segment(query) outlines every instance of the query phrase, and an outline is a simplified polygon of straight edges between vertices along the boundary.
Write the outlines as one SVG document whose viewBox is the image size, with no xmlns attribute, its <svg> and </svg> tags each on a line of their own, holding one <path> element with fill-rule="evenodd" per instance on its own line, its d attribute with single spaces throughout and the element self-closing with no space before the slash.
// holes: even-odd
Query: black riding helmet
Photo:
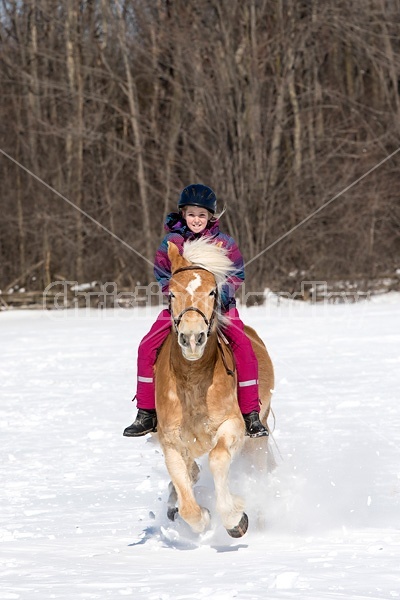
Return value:
<svg viewBox="0 0 400 600">
<path fill-rule="evenodd" d="M 180 196 L 178 204 L 178 209 L 181 209 L 186 206 L 197 206 L 207 210 L 213 214 L 216 212 L 217 202 L 216 196 L 214 192 L 210 187 L 200 184 L 191 184 L 183 189 Z"/>
</svg>

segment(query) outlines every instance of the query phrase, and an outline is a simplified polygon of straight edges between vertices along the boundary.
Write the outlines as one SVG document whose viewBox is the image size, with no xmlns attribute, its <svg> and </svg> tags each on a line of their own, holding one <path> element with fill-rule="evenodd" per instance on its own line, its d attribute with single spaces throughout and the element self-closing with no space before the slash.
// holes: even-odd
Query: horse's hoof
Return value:
<svg viewBox="0 0 400 600">
<path fill-rule="evenodd" d="M 211 522 L 211 515 L 208 509 L 204 507 L 200 507 L 201 511 L 200 518 L 194 521 L 191 519 L 186 521 L 191 527 L 194 532 L 198 534 L 202 534 L 209 529 Z"/>
<path fill-rule="evenodd" d="M 168 519 L 171 521 L 175 521 L 176 518 L 178 514 L 178 508 L 174 507 L 170 507 L 169 509 L 168 507 L 167 513 Z"/>
<path fill-rule="evenodd" d="M 239 538 L 243 536 L 247 531 L 248 527 L 248 516 L 244 512 L 238 525 L 234 527 L 231 529 L 227 529 L 227 532 L 231 537 L 235 538 Z"/>
</svg>

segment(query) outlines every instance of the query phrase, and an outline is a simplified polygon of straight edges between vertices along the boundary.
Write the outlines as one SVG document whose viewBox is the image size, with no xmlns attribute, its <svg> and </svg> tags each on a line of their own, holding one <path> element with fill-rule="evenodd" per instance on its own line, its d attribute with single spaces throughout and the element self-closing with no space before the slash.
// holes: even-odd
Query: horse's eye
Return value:
<svg viewBox="0 0 400 600">
<path fill-rule="evenodd" d="M 174 294 L 171 292 L 169 292 L 169 297 L 170 299 L 175 298 Z"/>
<path fill-rule="evenodd" d="M 215 297 L 216 295 L 216 291 L 215 289 L 211 291 L 209 295 L 211 297 Z"/>
</svg>

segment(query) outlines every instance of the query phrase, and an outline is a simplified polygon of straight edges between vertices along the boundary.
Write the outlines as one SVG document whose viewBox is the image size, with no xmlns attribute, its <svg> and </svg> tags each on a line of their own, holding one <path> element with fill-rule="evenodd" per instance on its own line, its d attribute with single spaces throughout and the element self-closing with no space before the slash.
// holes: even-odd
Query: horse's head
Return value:
<svg viewBox="0 0 400 600">
<path fill-rule="evenodd" d="M 171 314 L 183 356 L 187 359 L 193 361 L 200 359 L 204 352 L 208 337 L 213 327 L 217 296 L 217 286 L 215 276 L 203 267 L 195 265 L 181 256 L 177 247 L 169 242 L 168 254 L 171 261 L 172 275 L 169 286 Z"/>
<path fill-rule="evenodd" d="M 169 286 L 170 296 L 170 310 L 183 356 L 187 359 L 193 361 L 200 359 L 204 352 L 208 337 L 215 327 L 215 319 L 218 296 L 218 283 L 224 280 L 232 266 L 230 259 L 226 255 L 226 251 L 208 240 L 201 237 L 199 240 L 185 243 L 182 257 L 175 244 L 168 242 L 168 254 L 171 264 L 172 275 Z"/>
</svg>

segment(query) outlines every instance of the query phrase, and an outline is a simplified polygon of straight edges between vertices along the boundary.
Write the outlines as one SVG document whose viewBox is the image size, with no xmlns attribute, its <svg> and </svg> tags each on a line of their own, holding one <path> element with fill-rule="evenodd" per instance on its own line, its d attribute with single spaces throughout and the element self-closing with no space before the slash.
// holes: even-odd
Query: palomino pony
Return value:
<svg viewBox="0 0 400 600">
<path fill-rule="evenodd" d="M 218 331 L 223 325 L 223 318 L 218 309 L 218 287 L 234 268 L 225 250 L 204 238 L 194 241 L 185 243 L 182 257 L 176 245 L 169 243 L 168 252 L 172 269 L 170 284 L 170 304 L 173 328 L 161 349 L 155 367 L 156 391 L 156 404 L 159 438 L 171 479 L 168 503 L 168 517 L 173 521 L 177 513 L 198 533 L 203 532 L 210 524 L 210 512 L 197 503 L 192 489 L 200 472 L 195 459 L 208 453 L 210 469 L 214 479 L 216 498 L 216 508 L 228 533 L 233 537 L 241 537 L 247 531 L 248 518 L 244 511 L 244 499 L 230 493 L 228 482 L 228 473 L 232 459 L 245 444 L 245 425 L 238 406 L 236 376 L 231 352 Z M 261 406 L 261 418 L 265 425 L 269 410 L 274 377 L 272 364 L 264 344 L 253 329 L 246 327 L 245 331 L 250 338 L 259 363 L 259 383 Z M 247 445 L 256 443 L 255 439 L 246 438 Z"/>
</svg>

